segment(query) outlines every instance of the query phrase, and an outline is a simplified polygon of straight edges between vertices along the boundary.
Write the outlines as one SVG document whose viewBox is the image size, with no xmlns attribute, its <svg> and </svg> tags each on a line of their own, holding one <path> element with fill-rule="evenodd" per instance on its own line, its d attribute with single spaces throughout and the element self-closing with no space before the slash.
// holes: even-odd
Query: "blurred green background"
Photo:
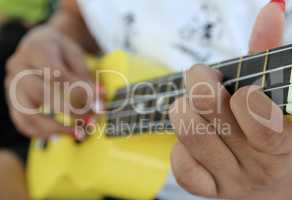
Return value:
<svg viewBox="0 0 292 200">
<path fill-rule="evenodd" d="M 57 0 L 0 0 L 0 14 L 5 16 L 12 17 L 22 18 L 23 20 L 31 23 L 35 23 L 45 19 L 54 11 L 57 5 Z"/>
</svg>

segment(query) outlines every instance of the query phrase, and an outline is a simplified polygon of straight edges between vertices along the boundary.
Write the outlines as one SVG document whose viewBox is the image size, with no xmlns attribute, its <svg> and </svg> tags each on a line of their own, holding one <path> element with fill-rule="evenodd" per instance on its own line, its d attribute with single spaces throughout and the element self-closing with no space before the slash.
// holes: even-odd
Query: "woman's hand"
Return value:
<svg viewBox="0 0 292 200">
<path fill-rule="evenodd" d="M 86 100 L 93 100 L 93 96 L 88 96 L 88 89 L 93 95 L 95 91 L 92 78 L 86 68 L 84 54 L 83 50 L 71 39 L 50 26 L 40 26 L 28 34 L 22 41 L 14 55 L 10 59 L 7 64 L 6 88 L 9 105 L 12 118 L 19 130 L 27 136 L 36 136 L 46 138 L 53 134 L 61 132 L 66 133 L 74 133 L 73 127 L 66 126 L 58 123 L 53 119 L 40 113 L 31 113 L 26 109 L 22 109 L 22 107 L 36 110 L 43 106 L 50 107 L 51 112 L 67 111 L 71 114 L 80 116 L 87 113 L 74 113 L 72 108 L 80 108 L 91 103 Z M 80 81 L 88 86 L 87 91 L 79 87 L 71 88 L 70 96 L 64 99 L 64 96 L 70 86 Z"/>
<path fill-rule="evenodd" d="M 237 199 L 256 200 L 276 199 L 287 200 L 292 199 L 292 193 L 291 189 L 292 179 L 292 121 L 284 118 L 280 108 L 275 105 L 256 85 L 239 89 L 232 97 L 221 84 L 222 78 L 217 72 L 207 66 L 197 65 L 186 73 L 186 89 L 188 95 L 177 100 L 170 110 L 170 117 L 177 134 L 179 141 L 173 150 L 172 157 L 172 167 L 177 180 L 185 189 L 193 194 L 208 197 L 239 200 Z M 250 51 L 255 52 L 278 46 L 282 39 L 284 16 L 281 6 L 277 3 L 271 3 L 260 13 L 252 35 Z"/>
<path fill-rule="evenodd" d="M 172 168 L 179 184 L 194 195 L 216 198 L 238 200 L 238 199 L 255 200 L 277 199 L 288 200 L 292 198 L 291 186 L 292 182 L 292 121 L 283 118 L 282 110 L 278 107 L 256 86 L 242 87 L 231 97 L 221 83 L 221 78 L 217 72 L 207 66 L 197 65 L 186 73 L 186 87 L 189 95 L 179 99 L 172 105 L 170 117 L 179 141 L 173 150 L 172 157 Z"/>
</svg>

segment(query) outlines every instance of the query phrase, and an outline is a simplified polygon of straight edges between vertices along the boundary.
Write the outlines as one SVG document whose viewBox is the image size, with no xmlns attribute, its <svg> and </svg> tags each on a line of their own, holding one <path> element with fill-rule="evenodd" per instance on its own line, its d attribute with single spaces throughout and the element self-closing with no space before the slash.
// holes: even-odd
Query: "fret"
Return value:
<svg viewBox="0 0 292 200">
<path fill-rule="evenodd" d="M 158 122 L 162 121 L 163 114 L 159 111 L 156 111 L 153 118 L 153 121 L 150 122 Z"/>
<path fill-rule="evenodd" d="M 136 103 L 138 104 L 133 103 L 135 104 L 131 105 L 132 109 L 133 109 L 134 113 L 131 118 L 130 120 L 130 124 L 134 124 L 135 125 L 140 122 L 140 117 L 142 116 L 140 112 L 139 114 L 140 107 L 139 107 L 141 104 L 141 107 L 145 108 L 145 104 Z M 135 90 L 133 93 L 134 96 L 139 95 L 145 95 L 143 94 L 147 93 L 147 88 L 145 88 L 139 87 L 141 88 L 136 88 L 136 92 Z M 135 131 L 136 129 L 136 127 L 132 127 L 134 128 Z M 138 113 L 137 111 L 138 109 Z"/>
<path fill-rule="evenodd" d="M 287 99 L 288 97 L 289 87 L 285 87 L 287 88 L 284 88 L 276 90 L 271 91 L 267 93 L 268 96 L 274 100 L 272 101 L 279 105 L 280 104 L 284 104 L 288 103 Z"/>
<path fill-rule="evenodd" d="M 117 100 L 124 100 L 126 98 L 128 90 L 127 88 L 123 88 L 119 90 L 118 90 L 115 95 L 114 99 Z"/>
<path fill-rule="evenodd" d="M 288 83 L 290 83 L 291 71 L 291 67 L 286 69 L 267 74 L 267 79 L 266 87 L 270 88 L 279 87 Z M 269 55 L 269 59 L 268 68 L 269 70 L 274 69 L 276 69 L 282 66 L 291 65 L 292 63 L 292 49 L 290 49 L 290 50 Z M 280 104 L 287 104 L 289 100 L 289 88 L 285 88 L 280 90 L 275 90 L 268 92 L 267 93 L 267 94 L 275 103 Z M 286 111 L 286 107 L 283 107 L 284 111 Z"/>
<path fill-rule="evenodd" d="M 136 123 L 139 119 L 139 115 L 136 111 L 134 115 L 132 115 L 130 122 L 130 124 L 136 124 Z"/>
<path fill-rule="evenodd" d="M 174 84 L 178 90 L 184 88 L 184 79 L 183 75 L 180 77 L 176 78 L 173 82 Z"/>
<path fill-rule="evenodd" d="M 148 114 L 147 118 L 148 116 L 147 120 L 148 118 L 150 122 L 153 122 L 155 120 L 157 111 L 156 106 L 157 100 L 152 100 L 154 101 L 149 101 L 148 105 L 146 105 L 150 107 L 148 108 L 155 108 L 153 112 L 149 114 Z"/>
<path fill-rule="evenodd" d="M 124 134 L 124 125 L 128 123 L 129 119 L 129 116 L 124 116 L 126 117 L 120 116 L 114 119 L 116 120 L 115 127 L 116 125 L 118 129 L 116 130 L 119 132 L 123 134 Z M 129 108 L 129 106 L 127 106 L 124 108 L 125 110 Z M 113 115 L 115 114 L 114 112 Z"/>
<path fill-rule="evenodd" d="M 269 55 L 280 54 L 290 51 L 290 56 L 291 54 L 292 48 L 292 44 L 291 44 L 289 45 L 288 45 L 272 49 L 270 51 Z M 225 68 L 226 66 L 230 66 L 238 63 L 238 59 L 232 59 L 230 60 L 229 60 L 221 62 L 211 65 L 212 67 L 216 69 Z M 243 57 L 243 61 L 247 61 L 262 57 L 265 55 L 265 52 L 261 52 L 254 55 L 251 55 Z"/>
<path fill-rule="evenodd" d="M 154 112 L 154 117 L 150 119 L 150 122 L 154 122 L 155 123 L 164 121 L 166 116 L 168 112 L 169 98 L 165 95 L 162 96 L 157 98 L 156 101 L 156 107 L 157 109 L 155 113 Z M 179 88 L 178 87 L 175 83 L 175 79 L 179 79 L 177 77 L 173 78 L 174 77 L 170 76 L 164 80 L 163 86 L 158 92 L 159 94 L 168 93 L 174 91 L 175 91 Z"/>
<path fill-rule="evenodd" d="M 286 100 L 287 98 L 287 106 L 284 107 L 286 108 L 284 108 L 287 114 L 288 112 L 291 116 L 292 112 L 292 86 L 291 88 L 292 82 L 292 70 L 290 70 L 290 79 L 289 83 L 290 87 L 288 89 L 287 96 Z"/>
<path fill-rule="evenodd" d="M 154 122 L 163 122 L 167 120 L 168 120 L 168 111 L 169 107 L 174 101 L 175 97 L 169 96 L 166 94 L 171 94 L 171 92 L 174 92 L 179 90 L 183 88 L 183 74 L 180 75 L 182 76 L 177 76 L 174 78 L 171 76 L 167 78 L 169 79 L 163 80 L 167 82 L 163 84 L 164 86 L 160 91 L 159 89 L 159 93 L 165 93 L 165 95 L 161 97 L 157 100 L 157 106 L 158 110 L 155 114 Z"/>
<path fill-rule="evenodd" d="M 223 82 L 233 79 L 235 79 L 237 76 L 238 72 L 238 68 L 240 60 L 241 59 L 236 59 L 236 63 L 235 60 L 235 59 L 233 60 L 234 64 L 224 66 L 224 67 L 219 68 L 219 69 L 224 75 Z M 228 85 L 227 84 L 226 88 L 230 93 L 234 93 L 235 91 L 235 82 L 234 84 Z"/>
<path fill-rule="evenodd" d="M 108 117 L 107 124 L 108 122 L 108 127 L 113 127 L 117 125 L 118 123 L 117 119 L 118 120 L 119 119 L 112 117 L 114 116 L 114 112 L 108 112 L 107 117 Z M 108 132 L 107 133 L 111 134 L 115 131 L 111 129 L 106 131 Z"/>
<path fill-rule="evenodd" d="M 149 129 L 146 125 L 145 127 L 145 123 L 147 124 L 150 119 L 153 115 L 151 112 L 150 114 L 148 113 L 149 111 L 153 112 L 153 105 L 155 105 L 156 100 L 148 100 L 150 101 L 143 102 L 144 106 L 144 112 L 140 113 L 138 113 L 138 116 L 136 122 L 137 127 L 134 132 L 136 133 L 148 131 Z M 157 87 L 158 86 L 155 86 L 153 82 L 148 82 L 148 87 L 145 88 L 143 92 L 145 94 L 143 94 L 144 96 L 151 95 L 155 94 Z M 153 87 L 156 90 L 154 91 L 153 92 Z"/>
<path fill-rule="evenodd" d="M 168 110 L 160 114 L 162 115 L 161 120 L 162 122 L 168 120 Z"/>
<path fill-rule="evenodd" d="M 266 75 L 267 77 L 266 73 L 269 60 L 269 50 L 266 51 L 266 52 L 264 64 L 263 69 L 263 73 L 264 73 L 262 77 L 262 81 L 261 86 L 263 88 L 265 88 L 266 84 Z"/>
<path fill-rule="evenodd" d="M 238 80 L 240 78 L 242 65 L 243 61 L 242 60 L 242 56 L 239 60 L 239 62 L 237 66 L 237 70 L 236 77 Z M 237 91 L 239 87 L 239 81 L 236 81 L 234 91 Z"/>
<path fill-rule="evenodd" d="M 158 84 L 157 89 L 158 87 L 157 92 L 158 93 L 162 93 L 167 91 L 168 89 L 168 84 L 169 86 L 168 82 L 165 82 Z"/>
<path fill-rule="evenodd" d="M 244 77 L 249 75 L 252 74 L 262 74 L 263 72 L 263 67 L 265 63 L 265 57 L 263 56 L 251 60 L 247 60 L 242 62 L 241 75 L 240 77 Z M 263 76 L 261 75 L 255 77 L 239 81 L 238 86 L 239 84 L 238 88 L 240 88 L 249 85 L 256 85 L 261 86 Z M 243 59 L 244 61 L 244 58 Z"/>
<path fill-rule="evenodd" d="M 159 110 L 161 111 L 162 114 L 162 118 L 161 120 L 162 122 L 165 118 L 168 112 L 169 105 L 171 104 L 170 102 L 170 98 L 172 98 L 168 95 L 180 89 L 181 89 L 182 85 L 182 77 L 178 77 L 178 78 L 171 80 L 168 81 L 166 89 L 164 92 L 164 96 L 157 100 L 157 107 L 163 108 Z M 158 101 L 162 100 L 161 101 L 161 102 Z"/>
<path fill-rule="evenodd" d="M 211 66 L 216 69 L 225 68 L 230 66 L 237 65 L 239 60 L 238 58 L 233 58 L 235 59 L 231 59 L 224 61 L 213 64 Z"/>
<path fill-rule="evenodd" d="M 165 111 L 161 111 L 161 121 L 164 121 L 166 117 L 166 116 L 168 113 L 168 109 L 163 110 Z M 168 84 L 167 83 L 166 92 L 171 92 L 172 90 L 171 86 L 172 85 Z M 169 105 L 169 98 L 165 98 L 164 102 L 162 102 L 166 105 Z"/>
<path fill-rule="evenodd" d="M 169 113 L 168 115 L 169 106 L 174 103 L 174 102 L 176 98 L 177 97 L 169 97 L 167 101 L 168 101 L 168 108 L 163 114 L 162 112 L 162 117 L 161 121 L 164 122 L 170 121 L 169 120 Z"/>
</svg>

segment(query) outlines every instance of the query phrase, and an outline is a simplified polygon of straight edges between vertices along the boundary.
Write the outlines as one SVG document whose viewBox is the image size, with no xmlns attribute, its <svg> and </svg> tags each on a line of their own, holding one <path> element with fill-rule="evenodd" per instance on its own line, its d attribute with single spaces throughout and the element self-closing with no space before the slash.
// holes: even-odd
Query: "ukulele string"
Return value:
<svg viewBox="0 0 292 200">
<path fill-rule="evenodd" d="M 166 92 L 160 93 L 156 95 L 138 95 L 133 99 L 126 99 L 120 100 L 110 103 L 110 107 L 109 105 L 108 109 L 113 109 L 122 105 L 124 105 L 126 100 L 131 101 L 132 104 L 146 103 L 145 102 L 161 98 L 166 97 L 170 97 L 168 98 L 175 97 L 185 94 L 186 91 L 184 89 L 180 89 L 182 90 L 179 90 L 171 92 Z M 292 87 L 292 84 L 287 84 L 289 85 L 285 85 L 276 87 L 266 88 L 261 88 L 264 89 L 264 92 L 271 92 L 275 90 L 284 89 L 290 87 Z M 130 104 L 125 104 L 128 105 Z"/>
<path fill-rule="evenodd" d="M 272 70 L 267 70 L 269 71 L 254 74 L 227 81 L 224 85 L 229 85 L 233 83 L 238 81 L 250 79 L 259 76 L 267 74 L 270 74 L 274 72 L 283 70 L 288 69 L 292 67 L 292 65 L 288 65 L 283 67 Z M 159 127 L 163 130 L 165 131 L 170 130 L 174 130 L 171 125 L 171 123 L 168 119 L 163 121 L 157 122 L 155 123 L 151 122 L 147 124 L 144 123 L 142 128 L 140 132 L 145 132 L 143 131 L 142 131 L 145 126 L 152 128 L 153 127 Z M 133 115 L 133 110 L 125 111 L 123 111 L 123 116 L 118 116 L 116 115 L 109 118 L 116 119 L 120 117 L 135 117 L 140 116 L 143 114 L 152 114 L 158 111 L 153 107 L 154 108 L 150 108 L 150 112 L 142 113 L 141 114 L 136 112 L 135 111 Z M 288 50 L 292 49 L 292 46 L 289 47 L 277 50 L 271 51 L 268 53 L 264 53 L 249 57 L 243 58 L 242 61 L 246 61 L 274 54 Z M 134 103 L 142 103 L 146 101 L 157 99 L 157 96 L 153 95 L 147 95 L 147 98 L 145 98 L 145 95 L 141 95 L 134 98 L 137 100 L 132 102 Z M 237 64 L 239 60 L 233 60 L 235 61 L 230 61 L 228 62 L 211 65 L 213 68 L 217 69 L 223 67 L 228 67 L 228 65 Z M 289 85 L 285 85 L 276 87 L 267 88 L 263 91 L 265 92 L 269 92 L 290 87 L 292 87 L 292 84 L 287 84 Z M 181 95 L 185 93 L 185 89 L 183 89 L 176 91 L 172 92 L 168 92 L 167 95 L 170 97 L 175 97 L 179 95 Z M 110 105 L 114 105 L 113 103 L 117 102 L 115 106 L 120 105 L 120 102 L 123 101 L 123 102 L 128 99 L 124 99 L 124 100 L 115 101 L 111 102 Z M 141 124 L 135 123 L 130 123 L 130 125 L 136 127 L 140 128 Z M 287 104 L 279 104 L 278 106 L 283 108 L 289 105 L 289 103 Z M 175 75 L 179 78 L 183 78 L 181 74 L 182 73 L 179 73 Z M 165 94 L 161 93 L 160 92 L 159 97 L 165 96 Z M 136 134 L 138 133 L 134 133 L 132 134 Z M 118 134 L 113 134 L 116 135 Z"/>
<path fill-rule="evenodd" d="M 284 52 L 282 51 L 292 50 L 292 45 L 289 45 L 289 46 L 281 48 L 282 49 L 273 50 L 268 53 L 264 52 L 253 56 L 249 56 L 241 59 L 242 60 L 242 62 L 248 61 L 259 58 L 263 58 L 263 57 L 272 55 L 274 54 Z M 240 59 L 233 59 L 235 60 L 220 63 L 211 65 L 212 67 L 213 65 L 213 68 L 217 69 L 228 66 L 236 64 L 238 64 L 238 62 Z"/>
<path fill-rule="evenodd" d="M 141 115 L 152 114 L 153 114 L 160 110 L 156 108 L 158 107 L 151 107 L 147 109 L 149 110 L 137 111 L 136 109 L 128 110 L 123 110 L 118 112 L 113 116 L 110 114 L 108 118 L 109 119 L 121 118 L 126 117 L 132 117 Z M 287 88 L 292 87 L 292 84 L 289 84 L 281 86 L 277 87 L 274 87 L 263 90 L 265 93 L 274 91 Z M 280 104 L 277 106 L 282 107 L 289 105 L 290 104 Z M 162 111 L 165 112 L 166 110 Z"/>
<path fill-rule="evenodd" d="M 235 83 L 239 81 L 246 80 L 263 75 L 270 74 L 274 72 L 283 70 L 288 69 L 292 67 L 292 65 L 287 65 L 287 66 L 265 71 L 266 72 L 261 72 L 250 75 L 245 76 L 238 78 L 226 81 L 224 84 L 225 86 L 228 85 Z M 288 46 L 280 49 L 271 51 L 267 53 L 263 53 L 252 56 L 247 57 L 245 58 L 241 58 L 242 62 L 251 60 L 278 53 L 292 49 L 292 46 Z M 121 99 L 123 100 L 119 100 L 113 101 L 107 104 L 106 109 L 107 110 L 109 110 L 114 109 L 123 105 L 123 106 L 128 105 L 124 103 L 130 99 Z M 237 64 L 239 60 L 235 59 L 237 60 L 211 65 L 211 67 L 216 69 L 224 67 L 227 67 L 233 64 Z M 173 80 L 169 80 L 169 81 L 173 81 L 177 78 L 182 78 L 183 80 L 183 73 L 177 73 L 171 76 Z M 152 100 L 158 98 L 154 95 L 151 96 L 147 95 L 150 99 L 146 99 L 146 97 L 142 98 L 141 103 L 150 100 Z M 119 94 L 127 94 L 128 96 L 127 91 Z M 158 81 L 154 80 L 153 79 L 153 83 L 156 83 Z M 180 93 L 180 91 L 178 91 L 178 93 Z M 175 94 L 172 96 L 176 96 Z M 140 102 L 136 102 L 134 103 L 138 103 Z M 175 91 L 173 92 L 177 92 L 177 91 Z"/>
<path fill-rule="evenodd" d="M 145 115 L 153 114 L 157 112 L 160 112 L 156 110 L 155 107 L 153 107 L 148 110 L 149 111 L 138 112 L 131 110 L 117 112 L 114 116 L 110 115 L 107 118 L 108 120 L 121 118 L 125 118 L 125 117 L 129 118 Z M 277 106 L 281 108 L 282 107 L 289 106 L 287 105 L 292 105 L 292 104 L 288 103 L 286 104 L 278 104 Z M 164 114 L 167 115 L 169 114 Z"/>
<path fill-rule="evenodd" d="M 116 131 L 111 134 L 107 134 L 109 135 L 120 136 L 125 135 L 129 136 L 130 135 L 137 135 L 140 133 L 139 132 L 144 135 L 145 133 L 145 128 L 147 128 L 147 132 L 151 132 L 153 131 L 154 133 L 158 131 L 173 131 L 175 130 L 172 125 L 172 123 L 168 120 L 165 120 L 161 121 L 144 123 L 133 123 L 119 124 L 117 128 L 117 124 L 115 124 L 115 129 L 122 131 L 124 133 L 119 132 Z M 289 106 L 289 104 L 279 104 L 278 107 L 283 108 L 287 106 Z"/>
<path fill-rule="evenodd" d="M 108 103 L 106 110 L 110 110 L 115 109 L 129 105 L 129 103 L 138 104 L 144 103 L 148 101 L 154 100 L 165 96 L 172 97 L 176 97 L 185 94 L 186 91 L 183 89 L 171 92 L 159 93 L 157 97 L 157 95 L 141 95 L 137 96 L 138 97 L 140 98 L 136 99 L 136 96 L 134 98 L 130 98 L 118 100 Z M 272 74 L 272 73 L 292 68 L 292 65 L 287 65 L 282 67 L 270 70 L 268 70 L 264 72 L 257 73 L 250 75 L 245 76 L 235 79 L 230 80 L 223 83 L 223 85 L 227 86 L 237 82 L 237 81 L 241 81 L 251 79 L 260 76 L 268 74 Z M 266 88 L 266 90 L 268 90 L 272 91 L 273 88 Z M 274 88 L 277 89 L 282 89 L 281 87 L 279 88 Z M 288 87 L 290 86 L 285 85 Z"/>
<path fill-rule="evenodd" d="M 260 72 L 244 76 L 243 76 L 239 78 L 232 79 L 225 82 L 224 83 L 225 86 L 231 85 L 231 84 L 242 81 L 254 78 L 260 76 L 268 74 L 272 74 L 272 73 L 288 69 L 292 68 L 292 64 L 288 65 L 277 68 L 265 71 L 266 72 Z"/>
<path fill-rule="evenodd" d="M 139 132 L 144 135 L 145 133 L 145 128 L 147 128 L 147 132 L 153 131 L 154 133 L 158 131 L 173 131 L 175 130 L 172 125 L 172 123 L 168 120 L 165 120 L 161 121 L 144 123 L 133 123 L 119 124 L 117 128 L 117 124 L 115 124 L 115 129 L 117 129 L 121 131 L 123 131 L 123 133 L 115 131 L 111 134 L 107 134 L 109 135 L 120 136 L 125 135 L 129 136 L 130 135 L 138 135 L 139 133 Z M 279 104 L 278 107 L 283 108 L 287 106 L 289 106 L 289 104 Z M 127 128 L 127 130 L 124 129 Z"/>
<path fill-rule="evenodd" d="M 288 84 L 286 85 L 275 87 L 269 88 L 264 90 L 264 92 L 269 92 L 281 89 L 283 89 L 287 88 L 292 87 L 292 84 Z"/>
<path fill-rule="evenodd" d="M 107 110 L 116 109 L 114 108 L 119 108 L 119 106 L 125 105 L 125 106 L 130 104 L 127 103 L 137 104 L 144 103 L 153 100 L 161 98 L 169 97 L 167 98 L 176 97 L 185 94 L 185 89 L 183 89 L 179 90 L 170 92 L 165 92 L 154 94 L 144 95 L 140 95 L 134 96 L 134 98 L 118 100 L 111 103 L 109 103 L 109 105 L 107 108 Z"/>
</svg>

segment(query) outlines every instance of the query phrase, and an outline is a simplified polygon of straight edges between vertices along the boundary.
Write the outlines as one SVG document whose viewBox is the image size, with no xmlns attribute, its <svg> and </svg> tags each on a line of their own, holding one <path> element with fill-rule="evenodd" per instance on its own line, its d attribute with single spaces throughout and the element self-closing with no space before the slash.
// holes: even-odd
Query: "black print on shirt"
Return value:
<svg viewBox="0 0 292 200">
<path fill-rule="evenodd" d="M 180 44 L 175 44 L 174 47 L 181 52 L 186 55 L 190 57 L 195 61 L 199 63 L 206 63 L 209 59 L 211 55 L 211 53 L 210 52 L 206 54 L 207 53 L 203 53 L 197 50 L 195 50 L 186 46 L 184 46 Z"/>
<path fill-rule="evenodd" d="M 135 17 L 134 13 L 128 12 L 130 13 L 126 13 L 123 18 L 123 23 L 125 27 L 125 32 L 123 42 L 123 48 L 129 51 L 134 52 L 135 52 L 135 49 L 133 43 L 132 45 L 133 36 L 134 38 L 137 32 L 135 31 L 136 19 L 136 15 Z"/>
<path fill-rule="evenodd" d="M 200 12 L 194 13 L 190 20 L 189 20 L 178 30 L 178 34 L 179 42 L 173 45 L 174 48 L 179 51 L 185 55 L 190 57 L 196 62 L 205 62 L 209 60 L 212 55 L 212 49 L 210 48 L 210 44 L 214 43 L 219 40 L 222 36 L 222 20 L 219 13 L 217 7 L 212 7 L 207 4 L 200 7 Z"/>
</svg>

